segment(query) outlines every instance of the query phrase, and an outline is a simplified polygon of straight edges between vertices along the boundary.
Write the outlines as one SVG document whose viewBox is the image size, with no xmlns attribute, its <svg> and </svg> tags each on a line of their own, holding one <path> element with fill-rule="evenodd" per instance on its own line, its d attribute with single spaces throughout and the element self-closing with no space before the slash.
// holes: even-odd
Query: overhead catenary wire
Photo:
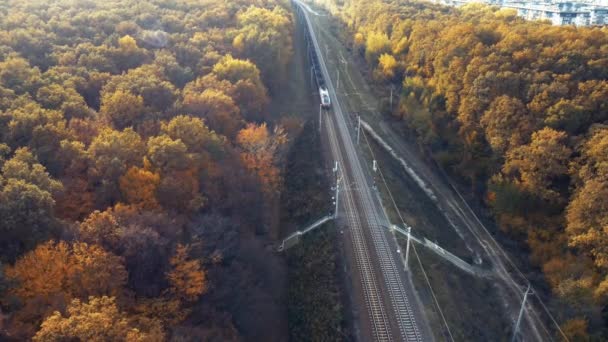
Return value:
<svg viewBox="0 0 608 342">
<path fill-rule="evenodd" d="M 527 277 L 523 273 L 516 265 L 509 256 L 502 248 L 487 229 L 485 226 L 474 213 L 466 201 L 454 185 L 450 181 L 450 185 L 462 201 L 473 214 L 473 216 L 479 225 L 490 238 L 490 241 L 494 244 L 496 248 L 504 258 L 507 262 L 517 273 L 520 277 L 524 279 L 527 283 L 531 283 Z M 534 291 L 534 287 L 531 286 L 532 293 L 537 299 L 543 309 L 561 335 L 565 340 L 565 341 L 569 342 L 569 338 L 567 336 L 563 331 L 557 321 L 553 315 L 549 310 L 542 299 L 539 295 L 537 291 Z M 444 170 L 440 168 L 441 172 Z M 546 331 L 546 327 L 544 330 Z"/>
<path fill-rule="evenodd" d="M 483 229 L 486 234 L 490 237 L 490 241 L 504 258 L 507 262 L 526 283 L 530 283 L 530 282 L 520 269 L 515 264 L 512 260 L 500 246 L 487 229 L 475 214 L 466 201 L 451 182 L 448 179 L 449 184 L 460 198 L 465 204 L 477 222 Z M 569 340 L 553 315 L 549 310 L 546 305 L 536 290 L 535 292 L 533 287 L 531 287 L 532 293 L 538 300 L 542 308 L 556 328 L 564 340 L 568 342 Z M 547 329 L 543 323 L 541 326 L 549 338 L 553 341 L 552 334 Z M 370 150 L 373 159 L 375 159 L 374 154 L 366 135 L 364 135 L 367 144 Z M 399 216 L 403 219 L 395 204 L 393 199 L 393 204 L 395 207 Z M 388 192 L 392 200 L 392 194 L 385 181 Z M 532 314 L 538 319 L 536 312 L 532 310 Z M 464 215 L 465 215 L 462 210 L 458 210 Z M 446 178 L 445 172 L 441 169 L 444 174 Z M 384 181 L 382 173 L 380 173 Z M 523 297 L 523 292 L 521 294 Z"/>
<path fill-rule="evenodd" d="M 412 245 L 412 249 L 417 260 L 420 268 L 424 276 L 427 285 L 433 298 L 434 303 L 437 308 L 440 315 L 445 326 L 451 341 L 455 341 L 442 309 L 438 301 L 429 279 L 427 274 L 423 266 L 416 248 L 414 243 Z M 397 206 L 391 191 L 390 190 L 382 172 L 381 168 L 376 165 L 378 174 L 379 173 L 385 187 L 387 189 L 388 193 L 396 212 L 398 215 L 403 225 L 406 226 L 406 223 Z M 376 160 L 374 153 L 367 137 L 367 133 L 363 132 L 363 136 L 369 149 L 372 156 L 372 159 Z"/>
<path fill-rule="evenodd" d="M 508 264 L 524 279 L 528 282 L 527 278 L 519 269 L 513 262 L 502 248 L 498 244 L 494 239 L 487 229 L 479 220 L 467 203 L 458 192 L 454 186 L 450 183 L 458 195 L 465 204 L 471 213 L 473 213 L 473 217 L 477 220 L 485 232 L 490 238 L 491 243 L 495 246 L 499 253 L 506 259 Z M 564 333 L 554 317 L 543 302 L 537 291 L 532 292 L 539 301 L 545 312 L 549 317 L 560 333 L 565 340 L 568 341 L 567 337 Z M 396 210 L 402 221 L 404 224 L 403 220 L 390 191 L 382 173 L 380 172 L 381 176 L 387 190 L 392 200 Z M 426 273 L 423 268 L 419 257 L 416 250 L 415 253 L 423 271 L 428 283 L 428 277 L 426 277 Z M 547 327 L 543 324 L 541 324 L 542 328 L 551 339 L 551 334 L 548 332 Z M 372 153 L 370 144 L 366 135 L 365 137 L 366 141 Z M 535 311 L 532 309 L 532 314 L 538 319 L 539 319 Z M 511 281 L 515 286 L 516 284 L 512 279 Z M 433 292 L 433 296 L 436 302 L 436 298 Z M 443 318 L 445 319 L 442 312 L 441 313 Z M 442 310 L 439 308 L 440 312 Z M 438 302 L 435 303 L 438 305 Z M 465 216 L 467 215 L 463 213 Z M 431 291 L 432 293 L 432 286 Z"/>
<path fill-rule="evenodd" d="M 344 191 L 343 207 L 347 208 L 345 211 L 345 217 L 348 221 L 349 225 L 352 229 L 351 239 L 355 250 L 355 260 L 361 275 L 363 289 L 363 293 L 370 318 L 370 322 L 372 326 L 372 333 L 375 340 L 384 341 L 393 341 L 392 334 L 389 323 L 390 322 L 381 297 L 382 294 L 376 286 L 378 284 L 369 252 L 357 209 L 355 201 L 349 191 Z M 333 154 L 341 165 L 345 165 L 342 154 L 339 147 L 339 140 L 334 128 L 332 120 L 324 120 L 329 137 L 330 145 Z M 318 53 L 318 66 L 317 70 L 320 77 L 316 81 L 323 80 L 321 77 L 326 76 L 328 79 L 328 90 L 332 90 L 329 76 L 324 64 L 322 53 Z M 312 34 L 314 31 L 307 15 L 304 14 L 311 40 L 316 51 L 320 52 L 315 36 Z M 343 173 L 345 186 L 349 184 L 348 173 Z M 339 112 L 339 103 L 336 104 Z"/>
</svg>

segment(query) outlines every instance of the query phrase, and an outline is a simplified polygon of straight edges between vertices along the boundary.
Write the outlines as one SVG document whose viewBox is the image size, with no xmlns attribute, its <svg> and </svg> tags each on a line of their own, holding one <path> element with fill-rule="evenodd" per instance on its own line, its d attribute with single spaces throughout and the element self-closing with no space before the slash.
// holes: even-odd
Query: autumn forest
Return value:
<svg viewBox="0 0 608 342">
<path fill-rule="evenodd" d="M 288 72 L 294 56 L 295 17 L 288 0 L 23 0 L 0 0 L 0 341 L 287 341 L 290 329 L 300 333 L 298 340 L 341 339 L 338 327 L 329 332 L 324 324 L 343 327 L 340 304 L 318 298 L 341 299 L 334 269 L 322 269 L 321 257 L 337 270 L 334 246 L 323 234 L 318 251 L 304 249 L 284 259 L 275 252 L 283 206 L 324 211 L 326 182 L 313 174 L 318 189 L 285 179 L 285 170 L 309 163 L 287 155 L 307 121 L 296 113 L 278 113 L 270 108 L 292 81 Z M 424 2 L 315 0 L 334 16 L 345 42 L 378 94 L 391 87 L 399 94 L 395 106 L 383 108 L 384 115 L 398 121 L 405 135 L 415 135 L 416 146 L 472 196 L 506 238 L 553 311 L 570 340 L 606 340 L 608 331 L 608 30 L 604 27 L 557 27 L 545 22 L 524 21 L 512 11 L 478 4 L 449 8 Z M 289 270 L 305 285 L 287 290 L 285 264 L 314 258 L 317 251 L 318 273 Z M 288 292 L 313 306 L 327 305 L 329 314 L 288 309 L 284 298 Z M 311 197 L 281 201 L 287 184 L 298 186 Z M 318 145 L 299 142 L 308 159 L 319 158 Z M 317 278 L 327 280 L 328 298 L 311 285 Z M 289 324 L 288 312 L 305 323 Z"/>
<path fill-rule="evenodd" d="M 257 268 L 273 259 L 257 238 L 267 233 L 270 219 L 264 212 L 276 203 L 282 182 L 278 163 L 288 137 L 277 118 L 268 117 L 267 107 L 292 54 L 292 18 L 286 2 L 270 0 L 216 1 L 88 1 L 61 0 L 57 1 L 0 1 L 0 340 L 89 341 L 238 340 L 242 334 L 263 338 L 255 333 L 274 322 L 250 315 L 257 299 L 271 296 Z M 268 308 L 255 309 L 268 319 L 280 310 L 267 303 Z M 240 304 L 242 315 L 231 316 Z"/>
</svg>

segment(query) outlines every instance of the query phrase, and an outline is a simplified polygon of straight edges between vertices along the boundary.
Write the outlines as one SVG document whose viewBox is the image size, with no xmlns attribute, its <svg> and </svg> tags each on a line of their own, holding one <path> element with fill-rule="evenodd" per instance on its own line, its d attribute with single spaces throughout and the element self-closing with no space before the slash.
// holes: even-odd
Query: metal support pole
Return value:
<svg viewBox="0 0 608 342">
<path fill-rule="evenodd" d="M 334 218 L 336 218 L 338 217 L 339 199 L 339 187 L 340 179 L 338 179 L 336 183 L 336 190 L 335 197 L 336 195 L 335 203 L 335 207 Z"/>
<path fill-rule="evenodd" d="M 313 76 L 314 68 L 315 67 L 311 66 L 310 71 L 310 77 L 311 81 L 310 82 L 313 87 L 314 85 L 313 80 Z"/>
<path fill-rule="evenodd" d="M 357 144 L 359 144 L 360 138 L 360 134 L 361 118 L 359 114 L 358 116 L 357 133 Z"/>
<path fill-rule="evenodd" d="M 512 338 L 512 342 L 515 342 L 517 339 L 519 328 L 524 311 L 528 295 L 530 291 L 530 284 L 528 284 L 528 286 L 524 295 L 521 306 L 517 321 L 515 326 Z"/>
<path fill-rule="evenodd" d="M 411 227 L 408 226 L 407 229 L 407 243 L 406 247 L 405 264 L 405 269 L 408 270 L 409 270 L 409 262 L 408 264 L 409 256 L 410 245 L 411 235 Z"/>
<path fill-rule="evenodd" d="M 377 161 L 375 160 L 373 160 L 373 171 L 376 172 L 377 170 Z"/>
<path fill-rule="evenodd" d="M 322 104 L 319 104 L 319 132 L 321 132 L 322 120 Z"/>
<path fill-rule="evenodd" d="M 336 90 L 339 90 L 340 84 L 340 71 L 341 70 L 337 69 L 337 85 Z"/>
<path fill-rule="evenodd" d="M 336 175 L 336 179 L 335 196 L 335 205 L 334 218 L 338 218 L 339 198 L 339 184 L 340 186 L 341 177 L 339 177 L 339 165 L 336 160 L 336 163 L 333 171 Z"/>
</svg>

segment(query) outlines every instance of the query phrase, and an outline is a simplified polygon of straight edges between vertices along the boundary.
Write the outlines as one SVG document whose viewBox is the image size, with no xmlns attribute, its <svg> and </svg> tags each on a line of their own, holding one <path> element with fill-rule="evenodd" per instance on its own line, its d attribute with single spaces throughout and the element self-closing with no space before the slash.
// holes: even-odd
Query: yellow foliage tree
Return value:
<svg viewBox="0 0 608 342">
<path fill-rule="evenodd" d="M 378 67 L 381 74 L 384 79 L 389 80 L 393 79 L 396 74 L 396 70 L 398 66 L 397 60 L 391 54 L 383 53 L 379 58 L 379 65 Z"/>
<path fill-rule="evenodd" d="M 364 33 L 358 32 L 354 35 L 354 43 L 359 47 L 363 47 L 365 44 L 365 38 L 363 34 Z"/>
<path fill-rule="evenodd" d="M 567 226 L 566 231 L 569 236 L 569 244 L 577 248 L 585 254 L 592 257 L 596 266 L 602 270 L 605 275 L 608 270 L 608 214 L 606 208 L 606 199 L 608 195 L 608 129 L 604 126 L 599 126 L 594 129 L 592 134 L 588 141 L 582 146 L 581 153 L 585 163 L 578 171 L 578 176 L 582 183 L 570 201 L 566 213 Z M 608 284 L 605 279 L 597 290 L 601 297 L 608 297 Z"/>
<path fill-rule="evenodd" d="M 137 49 L 138 49 L 137 43 L 135 39 L 131 36 L 130 35 L 126 35 L 122 37 L 118 41 L 120 49 L 124 50 L 125 51 L 133 51 Z"/>
<path fill-rule="evenodd" d="M 365 57 L 369 64 L 374 64 L 378 62 L 378 57 L 382 54 L 390 51 L 390 41 L 388 37 L 385 33 L 377 32 L 372 32 L 367 36 L 366 45 Z"/>
<path fill-rule="evenodd" d="M 67 308 L 68 313 L 67 317 L 56 311 L 42 323 L 41 327 L 34 337 L 34 341 L 54 342 L 67 341 L 87 341 L 96 342 L 119 341 L 163 341 L 165 336 L 162 327 L 158 321 L 147 320 L 145 326 L 137 325 L 124 313 L 119 310 L 114 297 L 90 297 L 87 303 L 75 298 Z"/>
<path fill-rule="evenodd" d="M 138 47 L 137 42 L 133 37 L 129 35 L 125 35 L 118 40 L 119 47 L 115 51 L 115 59 L 117 64 L 119 68 L 123 71 L 130 69 L 142 64 L 146 57 L 146 50 Z"/>
<path fill-rule="evenodd" d="M 503 174 L 513 177 L 519 188 L 532 194 L 536 195 L 540 198 L 549 201 L 560 201 L 561 197 L 555 187 L 554 181 L 568 173 L 567 163 L 572 151 L 565 143 L 566 138 L 566 134 L 549 128 L 545 128 L 534 133 L 529 144 L 520 146 L 509 151 L 506 155 L 505 163 L 503 166 Z"/>
</svg>

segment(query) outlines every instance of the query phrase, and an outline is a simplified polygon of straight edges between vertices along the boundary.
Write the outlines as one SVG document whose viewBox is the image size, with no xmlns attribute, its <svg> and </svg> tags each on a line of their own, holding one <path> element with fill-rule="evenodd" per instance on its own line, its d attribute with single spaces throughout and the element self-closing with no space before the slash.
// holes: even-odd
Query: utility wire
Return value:
<svg viewBox="0 0 608 342">
<path fill-rule="evenodd" d="M 473 216 L 485 232 L 490 238 L 491 242 L 495 245 L 496 248 L 508 263 L 527 283 L 531 283 L 518 267 L 515 264 L 512 260 L 500 246 L 498 243 L 479 219 L 474 213 Z M 533 287 L 531 285 L 532 294 L 537 298 L 541 305 L 541 306 L 554 325 L 566 342 L 570 341 L 563 331 L 555 318 L 549 310 Z M 378 167 L 381 177 L 395 207 L 396 210 L 402 222 L 405 223 L 401 214 L 397 207 L 390 190 L 379 167 Z M 451 182 L 449 182 L 451 186 L 470 211 L 473 212 L 469 205 L 463 197 L 457 190 Z M 366 134 L 364 132 L 364 136 L 373 158 L 375 159 L 374 154 Z M 541 325 L 549 337 L 551 335 L 543 325 Z M 418 257 L 417 252 L 416 255 Z"/>
<path fill-rule="evenodd" d="M 490 233 L 485 226 L 479 219 L 476 215 L 473 215 L 476 220 L 490 238 L 492 242 L 496 248 L 502 255 L 507 261 L 510 266 L 518 273 L 520 277 L 524 279 L 527 283 L 532 284 L 529 280 L 523 273 L 516 265 L 509 256 L 502 248 Z M 537 298 L 543 309 L 564 339 L 568 342 L 570 341 L 563 331 L 555 318 L 544 303 L 542 299 L 539 295 L 537 291 L 535 291 L 533 286 L 531 286 L 532 294 Z M 468 204 L 454 186 L 450 183 L 452 187 L 471 212 L 473 212 Z M 547 331 L 546 328 L 543 330 Z"/>
<path fill-rule="evenodd" d="M 435 304 L 439 312 L 449 335 L 451 341 L 454 341 L 454 339 L 446 319 L 438 301 L 426 272 L 423 266 L 415 246 L 415 244 L 412 244 L 413 250 L 421 270 L 432 295 Z M 379 166 L 376 167 L 387 190 L 392 202 L 396 212 L 399 216 L 401 221 L 404 226 L 407 226 L 404 219 L 401 214 L 397 206 L 393 196 L 381 170 Z M 375 160 L 375 156 L 368 139 L 366 134 L 364 131 L 363 135 L 364 137 L 373 159 Z"/>
<path fill-rule="evenodd" d="M 474 213 L 468 204 L 462 196 L 451 182 L 449 182 L 451 186 L 459 197 L 465 204 L 475 219 L 489 237 L 491 242 L 492 242 L 497 250 L 502 254 L 503 258 L 507 260 L 508 264 L 519 274 L 519 276 L 525 280 L 525 282 L 529 284 L 530 282 L 527 278 L 515 264 L 508 255 L 500 246 L 484 225 Z M 569 340 L 557 322 L 557 321 L 546 306 L 543 301 L 538 294 L 539 293 L 532 288 L 534 296 L 540 301 L 542 307 L 564 339 L 569 342 Z M 380 174 L 395 207 L 395 209 L 400 217 L 402 222 L 405 223 L 398 209 L 387 184 L 381 171 L 380 170 Z M 368 146 L 373 157 L 373 152 L 370 145 L 368 140 L 367 135 L 364 134 L 365 139 Z M 547 328 L 541 323 L 542 329 L 550 336 L 551 334 L 547 330 Z M 445 177 L 445 173 L 443 169 L 439 168 L 444 175 Z M 426 278 L 426 273 L 422 267 L 423 272 Z M 416 252 L 416 256 L 418 256 L 414 246 L 414 251 Z M 536 314 L 533 310 L 533 313 L 536 317 Z M 417 260 L 420 262 L 420 259 Z M 442 317 L 443 319 L 443 312 Z M 428 277 L 427 280 L 428 283 Z M 432 287 L 431 290 L 432 293 Z"/>
</svg>

